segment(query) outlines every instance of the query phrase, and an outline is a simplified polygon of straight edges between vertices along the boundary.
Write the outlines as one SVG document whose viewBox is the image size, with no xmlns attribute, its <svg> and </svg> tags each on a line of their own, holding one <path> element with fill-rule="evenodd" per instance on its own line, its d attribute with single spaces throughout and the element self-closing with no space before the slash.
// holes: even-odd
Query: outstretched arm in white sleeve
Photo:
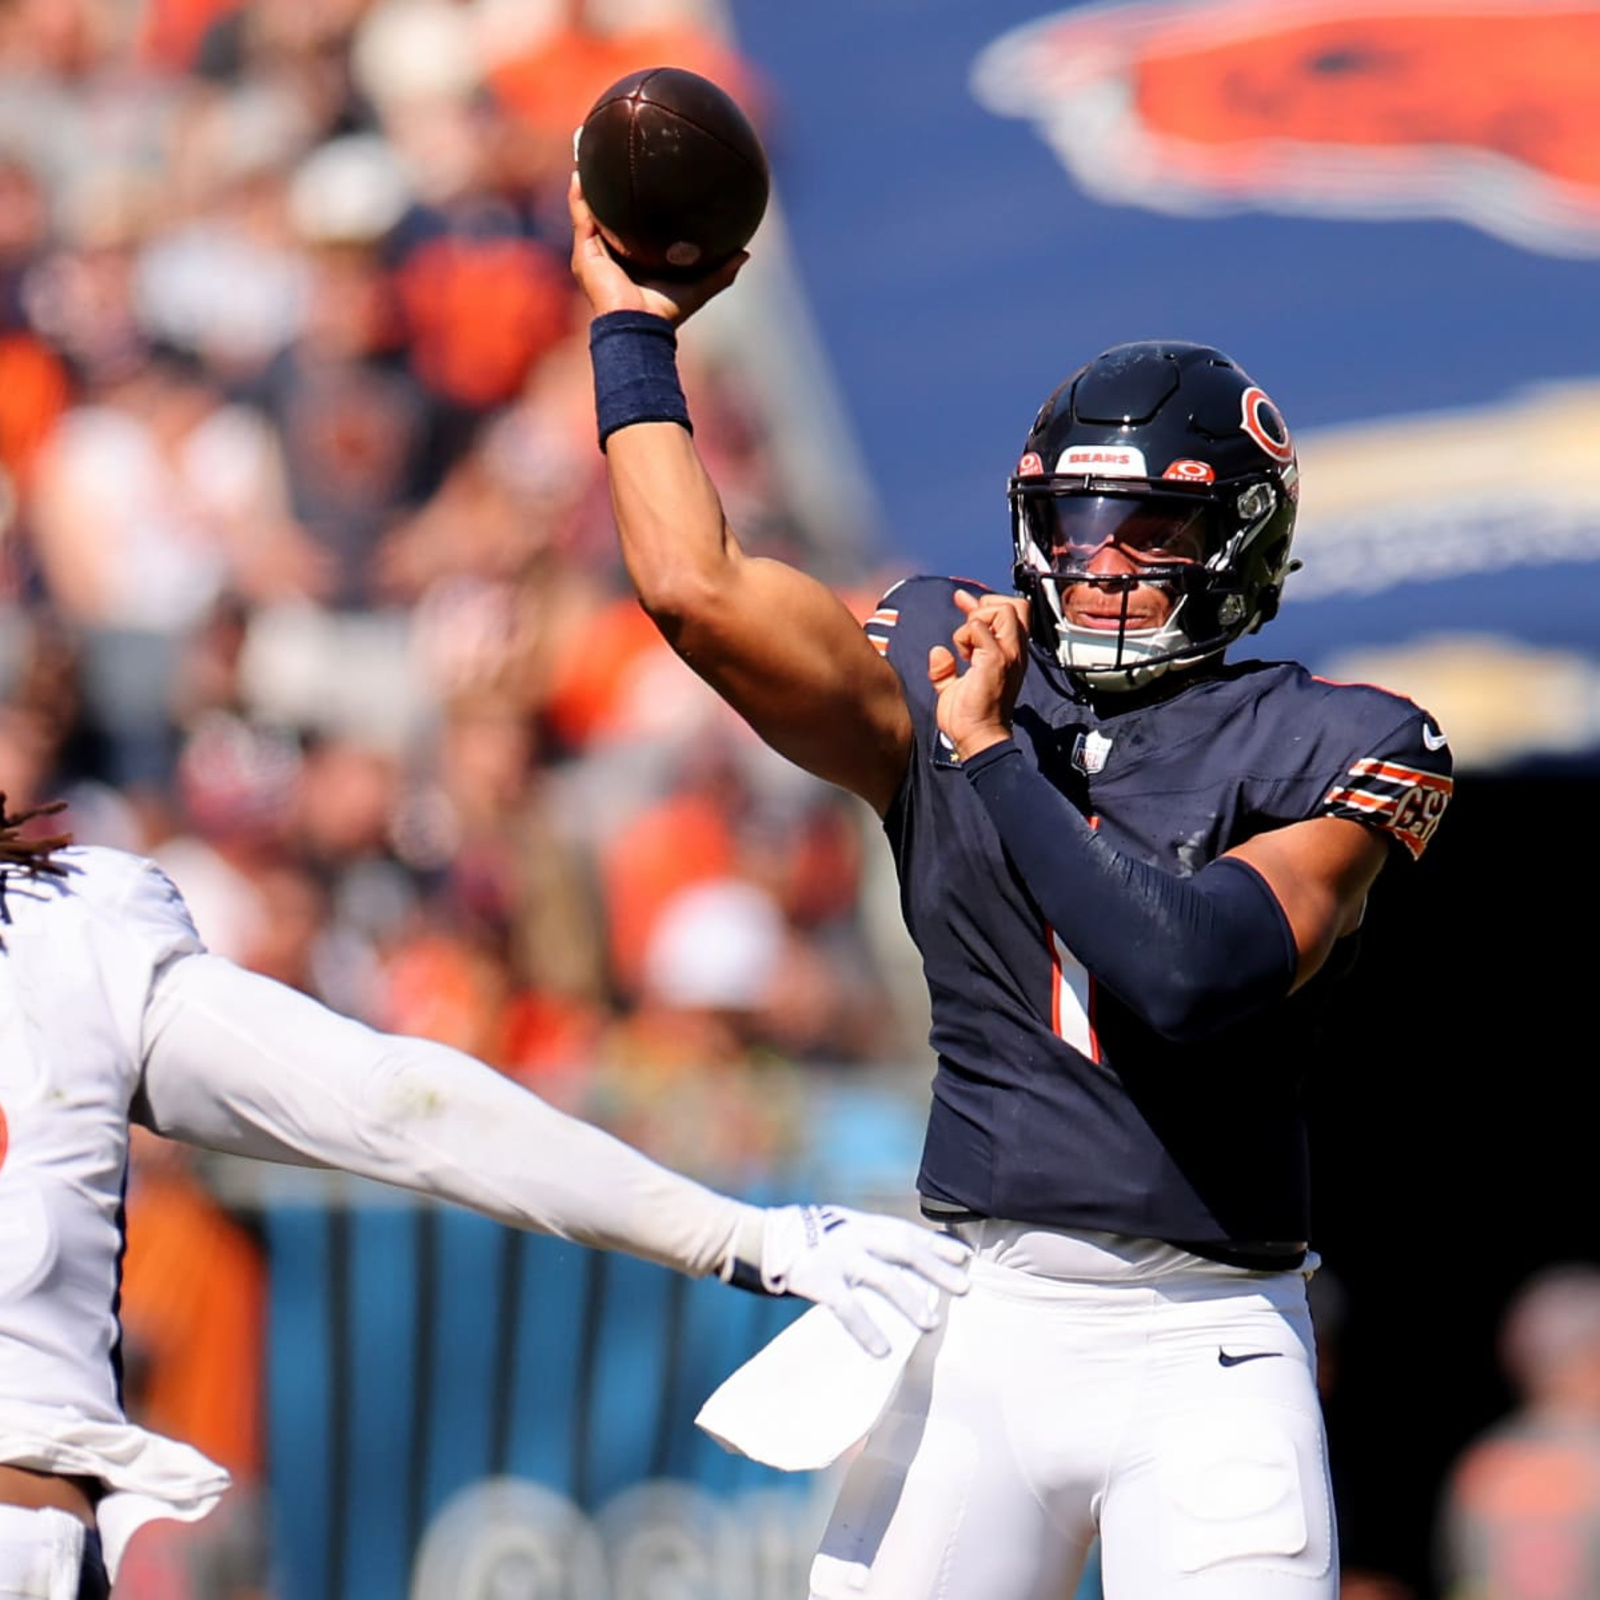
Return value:
<svg viewBox="0 0 1600 1600">
<path fill-rule="evenodd" d="M 154 980 L 146 1017 L 143 1091 L 134 1115 L 158 1133 L 218 1151 L 273 1161 L 335 1168 L 464 1206 L 503 1223 L 645 1258 L 696 1277 L 714 1273 L 739 1286 L 828 1304 L 863 1345 L 877 1355 L 889 1348 L 862 1289 L 876 1290 L 922 1327 L 936 1325 L 940 1290 L 959 1294 L 965 1288 L 965 1246 L 911 1222 L 828 1206 L 752 1207 L 669 1170 L 601 1130 L 561 1112 L 473 1057 L 432 1042 L 383 1033 L 339 1015 L 299 992 L 205 952 L 170 960 Z"/>
</svg>

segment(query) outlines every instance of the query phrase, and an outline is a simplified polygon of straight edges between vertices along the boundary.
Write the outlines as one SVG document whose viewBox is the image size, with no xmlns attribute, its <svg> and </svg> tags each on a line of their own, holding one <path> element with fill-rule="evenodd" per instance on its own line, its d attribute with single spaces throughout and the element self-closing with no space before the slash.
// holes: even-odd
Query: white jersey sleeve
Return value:
<svg viewBox="0 0 1600 1600">
<path fill-rule="evenodd" d="M 205 949 L 186 902 L 169 876 L 153 861 L 136 857 L 128 863 L 129 876 L 124 896 L 115 909 L 121 934 L 144 951 L 155 970 L 177 956 L 198 952 Z"/>
<path fill-rule="evenodd" d="M 146 1012 L 143 1081 L 134 1114 L 156 1132 L 216 1150 L 273 1161 L 331 1167 L 465 1206 L 498 1221 L 649 1259 L 697 1277 L 719 1269 L 755 1210 L 666 1169 L 596 1127 L 569 1117 L 474 1058 L 432 1042 L 385 1034 L 331 1011 L 306 995 L 213 955 L 181 949 L 156 975 Z"/>
</svg>

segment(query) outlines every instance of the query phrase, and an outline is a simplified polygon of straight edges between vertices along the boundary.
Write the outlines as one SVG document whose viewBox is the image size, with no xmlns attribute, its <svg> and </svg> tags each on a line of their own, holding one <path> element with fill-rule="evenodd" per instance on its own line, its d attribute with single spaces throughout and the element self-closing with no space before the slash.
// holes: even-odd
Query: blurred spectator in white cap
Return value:
<svg viewBox="0 0 1600 1600">
<path fill-rule="evenodd" d="M 660 911 L 650 935 L 644 966 L 646 996 L 676 1009 L 759 1014 L 780 977 L 787 941 L 787 927 L 779 904 L 768 892 L 749 881 L 728 878 L 696 883 L 676 893 Z"/>
<path fill-rule="evenodd" d="M 700 1040 L 707 1056 L 746 1060 L 831 1061 L 846 986 L 818 944 L 796 927 L 771 889 L 749 878 L 724 875 L 689 884 L 671 894 L 651 922 L 644 962 L 640 1013 L 654 1017 L 668 1038 L 681 1028 L 683 1037 Z"/>
<path fill-rule="evenodd" d="M 761 1020 L 776 985 L 786 980 L 796 952 L 781 909 L 767 892 L 750 881 L 721 876 L 688 886 L 672 896 L 655 921 L 643 965 L 643 992 L 598 1043 L 582 1106 L 600 1123 L 654 1151 L 669 1151 L 699 1174 L 733 1180 L 768 1176 L 794 1154 L 803 1121 L 798 1110 L 798 1080 L 794 1064 L 764 1041 Z"/>
</svg>

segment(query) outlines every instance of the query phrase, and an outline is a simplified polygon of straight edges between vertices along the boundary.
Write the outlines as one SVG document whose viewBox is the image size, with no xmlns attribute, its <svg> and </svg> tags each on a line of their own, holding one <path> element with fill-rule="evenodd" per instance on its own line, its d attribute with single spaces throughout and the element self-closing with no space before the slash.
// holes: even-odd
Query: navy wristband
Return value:
<svg viewBox="0 0 1600 1600">
<path fill-rule="evenodd" d="M 674 422 L 693 432 L 676 365 L 676 334 L 672 324 L 658 316 L 642 311 L 615 311 L 596 317 L 589 327 L 599 445 L 603 451 L 609 436 L 620 428 L 643 422 Z"/>
</svg>

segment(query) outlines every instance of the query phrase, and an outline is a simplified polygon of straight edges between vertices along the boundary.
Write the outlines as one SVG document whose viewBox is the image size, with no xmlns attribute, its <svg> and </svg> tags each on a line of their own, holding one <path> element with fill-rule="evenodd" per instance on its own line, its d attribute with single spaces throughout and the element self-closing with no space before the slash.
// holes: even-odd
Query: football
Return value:
<svg viewBox="0 0 1600 1600">
<path fill-rule="evenodd" d="M 748 244 L 765 214 L 771 184 L 763 145 L 746 113 L 721 86 L 687 69 L 659 66 L 634 72 L 614 83 L 597 98 L 575 136 L 575 156 L 584 196 L 606 241 L 633 277 L 690 281 L 716 269 Z"/>
</svg>

